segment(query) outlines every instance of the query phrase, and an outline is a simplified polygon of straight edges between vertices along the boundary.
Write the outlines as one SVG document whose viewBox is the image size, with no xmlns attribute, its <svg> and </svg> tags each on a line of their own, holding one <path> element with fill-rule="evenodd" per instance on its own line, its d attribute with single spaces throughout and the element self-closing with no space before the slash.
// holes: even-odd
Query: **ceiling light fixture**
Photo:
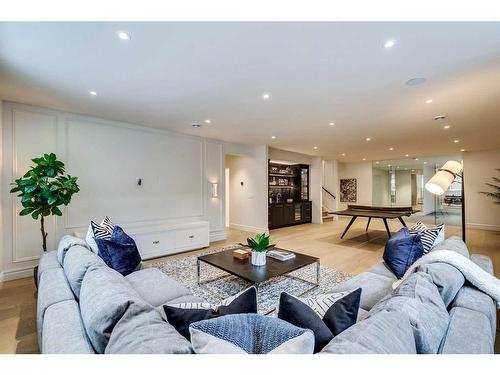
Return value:
<svg viewBox="0 0 500 375">
<path fill-rule="evenodd" d="M 391 147 L 390 146 L 389 151 L 393 151 L 394 149 L 395 148 Z"/>
<path fill-rule="evenodd" d="M 265 100 L 269 100 L 270 98 L 270 94 L 268 93 L 263 93 L 262 95 L 262 99 Z"/>
<path fill-rule="evenodd" d="M 344 153 L 342 153 L 341 156 L 345 157 L 347 155 Z"/>
<path fill-rule="evenodd" d="M 319 148 L 316 146 L 314 146 L 313 149 L 316 150 Z"/>
<path fill-rule="evenodd" d="M 446 125 L 442 127 L 445 129 L 449 129 L 450 127 L 450 125 Z"/>
<path fill-rule="evenodd" d="M 462 152 L 466 152 L 466 150 L 464 149 L 459 150 Z"/>
<path fill-rule="evenodd" d="M 127 41 L 131 40 L 131 37 L 129 33 L 125 31 L 117 31 L 116 34 L 118 38 L 122 40 Z"/>
<path fill-rule="evenodd" d="M 417 161 L 420 159 L 416 158 L 413 160 Z"/>
<path fill-rule="evenodd" d="M 335 126 L 335 123 L 334 122 L 330 122 L 329 125 L 330 126 Z"/>
<path fill-rule="evenodd" d="M 431 104 L 433 101 L 433 99 L 428 99 L 424 102 L 427 104 Z"/>
<path fill-rule="evenodd" d="M 93 90 L 91 90 L 90 89 L 89 94 L 93 96 L 97 96 L 97 92 Z"/>
<path fill-rule="evenodd" d="M 405 82 L 405 85 L 410 86 L 416 86 L 424 83 L 427 80 L 424 78 L 413 78 Z"/>
<path fill-rule="evenodd" d="M 366 158 L 362 158 L 362 161 L 366 161 Z"/>
<path fill-rule="evenodd" d="M 395 46 L 396 42 L 396 40 L 392 39 L 388 40 L 384 43 L 384 48 L 389 49 Z"/>
<path fill-rule="evenodd" d="M 198 123 L 194 123 L 193 122 L 192 127 L 196 128 L 200 128 L 202 125 Z"/>
<path fill-rule="evenodd" d="M 461 142 L 459 141 L 461 140 L 456 139 L 452 142 L 457 143 Z"/>
<path fill-rule="evenodd" d="M 376 164 L 380 164 L 380 162 L 378 161 L 375 162 Z"/>
<path fill-rule="evenodd" d="M 409 154 L 405 154 L 405 157 L 409 157 Z"/>
<path fill-rule="evenodd" d="M 276 139 L 276 136 L 272 135 L 274 136 L 271 136 L 272 139 Z"/>
<path fill-rule="evenodd" d="M 370 136 L 369 138 L 368 136 L 366 139 L 367 142 L 370 142 L 371 140 Z"/>
<path fill-rule="evenodd" d="M 211 120 L 210 119 L 206 119 L 205 122 L 206 124 L 210 124 L 211 122 Z"/>
<path fill-rule="evenodd" d="M 438 115 L 434 117 L 434 120 L 439 121 L 444 120 L 446 117 L 446 115 Z"/>
</svg>

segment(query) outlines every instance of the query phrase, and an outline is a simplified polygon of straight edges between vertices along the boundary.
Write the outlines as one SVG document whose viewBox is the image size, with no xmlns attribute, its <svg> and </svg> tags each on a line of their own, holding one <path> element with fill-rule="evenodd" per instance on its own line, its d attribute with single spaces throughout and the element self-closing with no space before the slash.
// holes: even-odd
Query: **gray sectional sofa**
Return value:
<svg viewBox="0 0 500 375">
<path fill-rule="evenodd" d="M 161 307 L 165 303 L 200 301 L 187 289 L 155 268 L 143 268 L 125 277 L 107 267 L 99 257 L 84 247 L 74 246 L 58 257 L 55 251 L 43 254 L 39 266 L 39 281 L 37 322 L 40 349 L 41 353 L 173 353 L 192 354 L 191 344 L 164 320 Z M 443 353 L 493 353 L 496 333 L 496 306 L 491 298 L 467 283 L 457 269 L 447 264 L 440 263 L 423 266 L 394 291 L 391 284 L 397 279 L 382 261 L 367 271 L 339 285 L 335 290 L 342 291 L 362 287 L 360 313 L 357 323 L 336 337 L 323 349 L 322 353 Z M 457 238 L 451 238 L 440 244 L 441 248 L 451 249 L 469 257 L 466 246 Z M 488 272 L 493 273 L 492 261 L 487 257 L 473 254 L 470 259 Z"/>
</svg>

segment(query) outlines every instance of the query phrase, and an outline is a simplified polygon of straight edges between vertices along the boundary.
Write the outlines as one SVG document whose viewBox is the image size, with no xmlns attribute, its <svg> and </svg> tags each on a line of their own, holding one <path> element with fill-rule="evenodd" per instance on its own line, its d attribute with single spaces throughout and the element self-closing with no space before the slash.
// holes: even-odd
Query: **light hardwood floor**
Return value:
<svg viewBox="0 0 500 375">
<path fill-rule="evenodd" d="M 322 225 L 310 224 L 279 229 L 271 231 L 271 235 L 280 247 L 320 257 L 322 265 L 353 274 L 357 274 L 364 271 L 381 260 L 384 245 L 387 239 L 383 223 L 373 220 L 369 232 L 365 233 L 366 221 L 360 220 L 354 224 L 344 239 L 339 238 L 348 220 L 342 218 L 337 221 L 328 222 Z M 0 283 L 0 353 L 38 353 L 38 345 L 36 335 L 36 291 L 31 278 Z M 500 232 L 495 232 L 471 229 L 467 231 L 468 236 L 467 241 L 470 252 L 484 254 L 492 257 L 497 277 L 500 277 Z M 212 243 L 210 248 L 218 248 L 244 241 L 250 233 L 234 230 L 229 230 L 227 240 Z M 447 227 L 447 236 L 461 233 L 458 227 Z M 395 222 L 391 222 L 391 230 L 396 231 L 400 226 Z M 497 340 L 496 352 L 499 353 L 499 340 Z M 184 254 L 172 255 L 178 258 Z M 159 258 L 149 262 L 157 262 Z"/>
</svg>

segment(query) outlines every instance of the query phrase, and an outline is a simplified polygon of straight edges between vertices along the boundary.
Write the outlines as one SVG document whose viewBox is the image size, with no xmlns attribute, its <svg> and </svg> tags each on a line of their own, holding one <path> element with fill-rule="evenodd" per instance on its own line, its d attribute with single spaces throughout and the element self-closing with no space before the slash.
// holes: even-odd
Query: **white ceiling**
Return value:
<svg viewBox="0 0 500 375">
<path fill-rule="evenodd" d="M 0 98 L 155 127 L 242 143 L 265 144 L 278 148 L 349 161 L 396 159 L 408 154 L 419 157 L 457 153 L 460 149 L 475 150 L 500 147 L 500 23 L 224 23 L 208 22 L 204 23 L 0 23 Z M 412 87 L 404 84 L 408 79 L 422 76 L 427 80 L 424 84 Z M 118 40 L 116 30 L 126 30 L 133 36 L 129 42 Z M 384 49 L 383 43 L 392 37 L 398 41 L 393 49 Z M 212 123 L 196 130 L 190 124 L 210 119 Z M 434 121 L 433 116 L 447 114 L 445 122 Z M 261 99 L 264 92 L 272 94 L 268 102 Z M 98 97 L 89 96 L 88 90 L 96 90 Z M 428 98 L 433 98 L 433 104 L 424 104 Z M 452 127 L 447 130 L 443 129 L 444 122 Z"/>
</svg>

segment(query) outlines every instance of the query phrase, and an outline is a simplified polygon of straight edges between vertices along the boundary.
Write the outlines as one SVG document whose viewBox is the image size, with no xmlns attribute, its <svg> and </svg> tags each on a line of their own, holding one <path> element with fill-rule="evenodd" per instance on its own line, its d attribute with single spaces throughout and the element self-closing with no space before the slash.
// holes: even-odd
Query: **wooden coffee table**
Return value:
<svg viewBox="0 0 500 375">
<path fill-rule="evenodd" d="M 218 280 L 233 275 L 238 277 L 252 284 L 258 289 L 261 284 L 274 278 L 281 276 L 292 278 L 312 286 L 301 294 L 302 295 L 318 287 L 320 282 L 320 259 L 307 255 L 294 252 L 296 258 L 285 261 L 281 261 L 268 257 L 265 266 L 253 266 L 251 263 L 251 256 L 243 261 L 233 257 L 233 249 L 220 252 L 205 255 L 197 257 L 197 279 L 198 285 Z M 224 271 L 229 274 L 217 278 L 203 281 L 200 280 L 200 270 L 201 262 L 205 263 Z M 315 281 L 306 280 L 289 274 L 294 271 L 316 263 Z M 275 250 L 283 250 L 277 248 Z"/>
</svg>

